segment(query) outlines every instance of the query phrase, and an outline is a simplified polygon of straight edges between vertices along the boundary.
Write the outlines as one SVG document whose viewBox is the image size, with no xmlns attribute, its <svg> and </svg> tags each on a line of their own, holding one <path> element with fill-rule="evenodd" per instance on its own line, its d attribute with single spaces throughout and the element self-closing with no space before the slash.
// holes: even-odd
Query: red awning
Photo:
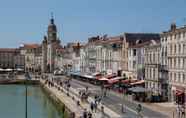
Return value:
<svg viewBox="0 0 186 118">
<path fill-rule="evenodd" d="M 127 84 L 132 83 L 138 81 L 137 79 L 125 79 L 127 80 L 122 80 L 122 83 Z"/>
<path fill-rule="evenodd" d="M 116 74 L 108 74 L 110 75 L 106 75 L 105 78 L 109 79 L 113 78 L 117 76 Z"/>
<path fill-rule="evenodd" d="M 109 82 L 107 83 L 112 84 L 116 83 L 120 80 L 116 79 L 111 79 L 107 81 Z"/>
<path fill-rule="evenodd" d="M 177 88 L 176 92 L 176 96 L 179 96 L 184 94 L 185 93 L 181 90 L 178 90 Z"/>
</svg>

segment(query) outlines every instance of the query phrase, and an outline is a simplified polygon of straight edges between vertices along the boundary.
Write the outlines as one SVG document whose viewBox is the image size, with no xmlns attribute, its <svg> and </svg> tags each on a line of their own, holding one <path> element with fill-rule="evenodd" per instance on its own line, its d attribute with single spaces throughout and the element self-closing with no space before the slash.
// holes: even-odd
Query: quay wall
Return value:
<svg viewBox="0 0 186 118">
<path fill-rule="evenodd" d="M 41 82 L 40 83 L 40 84 L 44 93 L 46 94 L 53 103 L 59 112 L 59 113 L 63 115 L 63 118 L 69 118 L 70 114 L 72 113 L 70 109 L 68 109 L 62 101 L 51 91 Z"/>
</svg>

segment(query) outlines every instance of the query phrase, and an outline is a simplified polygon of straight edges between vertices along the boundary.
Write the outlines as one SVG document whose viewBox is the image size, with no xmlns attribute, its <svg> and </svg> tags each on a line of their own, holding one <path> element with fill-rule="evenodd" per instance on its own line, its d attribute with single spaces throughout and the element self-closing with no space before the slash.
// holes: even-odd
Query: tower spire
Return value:
<svg viewBox="0 0 186 118">
<path fill-rule="evenodd" d="M 54 21 L 53 12 L 51 12 L 51 24 L 54 24 Z"/>
</svg>

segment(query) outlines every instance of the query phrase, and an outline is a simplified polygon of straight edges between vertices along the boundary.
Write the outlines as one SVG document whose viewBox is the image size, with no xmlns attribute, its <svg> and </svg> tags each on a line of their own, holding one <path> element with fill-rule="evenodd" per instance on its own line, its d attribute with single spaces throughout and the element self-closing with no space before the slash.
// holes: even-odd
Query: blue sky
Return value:
<svg viewBox="0 0 186 118">
<path fill-rule="evenodd" d="M 184 22 L 184 18 L 186 18 L 186 0 L 1 0 L 0 7 L 0 41 L 3 43 L 0 43 L 0 47 L 16 47 L 23 43 L 40 43 L 43 37 L 46 33 L 49 22 L 51 12 L 54 12 L 55 22 L 58 28 L 60 38 L 63 44 L 68 42 L 77 41 L 86 42 L 87 38 L 93 36 L 107 34 L 110 36 L 114 36 L 122 34 L 124 32 L 161 32 L 169 29 L 170 23 L 174 21 L 180 26 L 186 24 L 186 19 Z"/>
</svg>

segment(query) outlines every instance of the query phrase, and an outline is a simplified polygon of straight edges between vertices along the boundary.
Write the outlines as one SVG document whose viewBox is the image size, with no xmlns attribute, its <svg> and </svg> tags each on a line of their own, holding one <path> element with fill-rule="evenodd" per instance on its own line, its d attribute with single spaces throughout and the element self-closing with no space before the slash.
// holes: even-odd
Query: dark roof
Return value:
<svg viewBox="0 0 186 118">
<path fill-rule="evenodd" d="M 152 40 L 160 40 L 160 34 L 156 33 L 125 33 L 125 38 L 128 43 L 129 41 L 129 45 L 134 45 L 138 39 L 139 41 L 140 39 L 141 43 L 146 42 Z"/>
<path fill-rule="evenodd" d="M 16 48 L 0 48 L 0 52 L 6 52 L 13 53 L 21 51 L 20 50 Z"/>
</svg>

